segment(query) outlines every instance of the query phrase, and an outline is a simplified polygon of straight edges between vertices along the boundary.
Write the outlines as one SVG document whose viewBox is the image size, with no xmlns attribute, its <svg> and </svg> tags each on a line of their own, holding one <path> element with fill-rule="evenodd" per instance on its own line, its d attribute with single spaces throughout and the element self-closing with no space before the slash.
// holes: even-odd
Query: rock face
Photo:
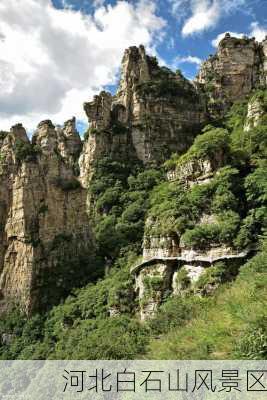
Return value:
<svg viewBox="0 0 267 400">
<path fill-rule="evenodd" d="M 193 85 L 179 73 L 176 74 L 166 68 L 159 67 L 156 59 L 146 55 L 144 46 L 130 48 L 125 52 L 122 63 L 122 76 L 117 94 L 113 97 L 104 91 L 90 103 L 85 103 L 84 108 L 90 123 L 89 137 L 84 146 L 84 152 L 80 161 L 81 173 L 82 177 L 87 176 L 94 163 L 99 157 L 107 155 L 114 158 L 129 157 L 141 161 L 145 166 L 158 165 L 168 158 L 173 152 L 181 153 L 189 147 L 195 135 L 207 118 L 204 100 Z"/>
<path fill-rule="evenodd" d="M 225 38 L 220 42 L 217 53 L 204 62 L 196 79 L 193 83 L 185 79 L 179 72 L 175 73 L 164 67 L 159 67 L 156 59 L 147 55 L 143 46 L 126 49 L 122 62 L 122 68 L 120 84 L 116 95 L 112 96 L 108 93 L 102 92 L 90 102 L 83 104 L 90 124 L 88 135 L 80 162 L 81 177 L 83 184 L 87 184 L 86 179 L 92 175 L 94 163 L 101 157 L 106 156 L 119 159 L 123 158 L 139 160 L 146 166 L 153 166 L 158 165 L 164 161 L 173 153 L 182 153 L 190 146 L 195 135 L 207 121 L 220 117 L 227 111 L 233 102 L 249 94 L 253 89 L 266 86 L 267 78 L 267 39 L 260 43 L 248 38 L 238 39 L 226 34 Z"/>
<path fill-rule="evenodd" d="M 141 163 L 146 167 L 157 166 L 168 159 L 172 153 L 181 154 L 187 150 L 203 125 L 214 118 L 222 115 L 233 101 L 241 99 L 257 87 L 267 87 L 267 39 L 259 44 L 253 39 L 236 39 L 226 35 L 219 45 L 218 52 L 204 63 L 195 82 L 191 82 L 184 78 L 179 71 L 175 73 L 164 67 L 160 67 L 156 59 L 147 55 L 143 46 L 130 48 L 124 53 L 121 80 L 116 96 L 103 91 L 91 101 L 83 104 L 90 126 L 83 144 L 75 127 L 75 119 L 68 120 L 63 127 L 56 127 L 48 120 L 41 122 L 30 143 L 25 130 L 21 124 L 14 126 L 10 132 L 0 132 L 0 311 L 14 302 L 28 313 L 44 308 L 56 302 L 75 286 L 90 278 L 90 261 L 94 246 L 88 214 L 89 196 L 87 190 L 97 161 L 104 157 Z M 142 318 L 153 314 L 157 306 L 168 293 L 182 293 L 185 283 L 196 281 L 203 271 L 217 260 L 244 256 L 226 248 L 213 248 L 205 253 L 184 248 L 177 235 L 156 237 L 152 235 L 145 236 L 143 262 L 133 270 L 136 276 L 136 289 L 140 297 Z M 169 173 L 169 180 L 178 180 L 189 186 L 208 182 L 213 177 L 223 161 L 219 151 L 216 158 L 197 160 Z M 256 125 L 262 114 L 260 101 L 250 102 L 245 130 Z M 180 270 L 186 271 L 182 280 Z M 110 314 L 117 314 L 115 308 Z M 155 223 L 147 220 L 147 225 Z"/>
<path fill-rule="evenodd" d="M 250 101 L 248 104 L 248 108 L 247 115 L 244 127 L 244 131 L 248 132 L 250 130 L 258 125 L 261 119 L 265 114 L 266 112 L 263 99 L 259 96 L 254 96 Z"/>
<path fill-rule="evenodd" d="M 222 115 L 232 102 L 242 98 L 254 89 L 266 85 L 267 73 L 267 41 L 266 39 L 261 43 L 256 42 L 254 38 L 249 38 L 245 37 L 241 39 L 229 36 L 231 35 L 226 33 L 225 37 L 219 44 L 217 53 L 204 62 L 196 79 L 196 83 L 200 84 L 203 88 L 207 95 L 208 101 L 208 108 L 211 115 L 216 117 Z"/>
<path fill-rule="evenodd" d="M 197 283 L 203 275 L 219 261 L 226 263 L 231 262 L 238 262 L 246 257 L 249 253 L 249 249 L 242 251 L 238 251 L 224 245 L 218 246 L 213 245 L 208 249 L 195 249 L 187 248 L 182 242 L 177 235 L 169 236 L 151 236 L 146 234 L 144 238 L 143 247 L 143 260 L 133 267 L 131 271 L 135 277 L 136 285 L 136 293 L 139 298 L 140 311 L 141 319 L 144 320 L 153 317 L 158 307 L 166 296 L 175 295 L 181 295 L 188 290 L 197 291 Z M 206 224 L 214 222 L 213 218 L 206 216 L 205 221 Z M 213 288 L 209 288 L 210 293 Z"/>
<path fill-rule="evenodd" d="M 219 262 L 226 263 L 244 259 L 249 254 L 249 249 L 240 252 L 228 245 L 207 242 L 207 246 L 196 248 L 186 246 L 180 233 L 175 226 L 175 218 L 173 218 L 173 229 L 167 229 L 169 233 L 165 234 L 161 224 L 160 217 L 148 217 L 146 221 L 145 233 L 143 243 L 143 258 L 137 265 L 133 266 L 132 271 L 136 281 L 136 292 L 139 297 L 140 313 L 142 320 L 153 317 L 158 307 L 167 295 L 182 295 L 190 290 L 197 294 L 210 293 L 217 287 L 218 282 L 211 282 L 203 288 L 199 288 L 199 283 L 205 274 Z M 191 160 L 181 165 L 167 177 L 173 184 L 183 185 L 185 189 L 198 185 L 210 183 L 216 176 L 226 159 L 223 152 L 218 152 L 214 160 Z M 217 215 L 201 213 L 194 226 L 211 225 L 217 224 Z M 171 217 L 168 225 L 172 224 Z"/>
<path fill-rule="evenodd" d="M 2 309 L 7 304 L 17 303 L 27 313 L 46 307 L 55 302 L 71 288 L 81 277 L 81 263 L 85 271 L 89 268 L 88 263 L 93 247 L 88 218 L 86 212 L 86 191 L 82 189 L 75 173 L 74 163 L 78 156 L 81 148 L 81 140 L 75 129 L 75 119 L 66 123 L 63 129 L 56 130 L 50 120 L 40 123 L 31 144 L 22 125 L 14 126 L 6 135 L 1 144 L 0 197 L 0 291 Z"/>
<path fill-rule="evenodd" d="M 242 260 L 248 255 L 249 250 L 246 250 L 238 252 L 229 247 L 223 246 L 212 247 L 204 251 L 199 249 L 195 250 L 186 248 L 175 238 L 163 237 L 145 237 L 144 246 L 150 245 L 150 248 L 144 247 L 143 254 L 143 260 L 132 268 L 132 274 L 134 274 L 136 282 L 136 293 L 139 299 L 141 320 L 145 320 L 153 317 L 159 306 L 166 296 L 175 295 L 180 295 L 189 290 L 198 292 L 197 285 L 201 277 L 218 262 L 222 261 L 225 263 Z M 209 287 L 209 292 L 213 291 L 215 287 Z"/>
</svg>

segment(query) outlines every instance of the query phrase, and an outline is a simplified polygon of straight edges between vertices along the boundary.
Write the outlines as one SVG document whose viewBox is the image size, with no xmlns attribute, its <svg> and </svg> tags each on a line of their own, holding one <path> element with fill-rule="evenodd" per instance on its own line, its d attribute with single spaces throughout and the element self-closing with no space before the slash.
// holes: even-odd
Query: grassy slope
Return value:
<svg viewBox="0 0 267 400">
<path fill-rule="evenodd" d="M 182 328 L 177 327 L 170 330 L 170 332 L 159 339 L 152 340 L 145 358 L 156 359 L 212 359 L 255 358 L 267 358 L 267 316 L 266 312 L 267 294 L 267 249 L 261 253 L 257 255 L 241 268 L 241 272 L 235 282 L 231 285 L 223 285 L 218 291 L 214 298 L 206 304 L 205 308 L 201 309 L 198 316 L 194 318 Z"/>
</svg>

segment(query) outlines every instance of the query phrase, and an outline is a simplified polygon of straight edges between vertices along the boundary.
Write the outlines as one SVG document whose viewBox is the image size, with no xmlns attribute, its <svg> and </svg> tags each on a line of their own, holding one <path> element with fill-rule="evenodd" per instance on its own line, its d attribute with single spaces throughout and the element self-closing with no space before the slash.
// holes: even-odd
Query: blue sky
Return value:
<svg viewBox="0 0 267 400">
<path fill-rule="evenodd" d="M 132 45 L 144 44 L 148 52 L 159 57 L 160 62 L 174 69 L 179 68 L 187 78 L 193 79 L 197 72 L 201 61 L 216 51 L 216 44 L 220 35 L 227 31 L 242 35 L 255 36 L 258 41 L 262 40 L 267 32 L 267 0 L 103 0 L 23 0 L 23 8 L 17 8 L 17 0 L 1 0 L 0 7 L 0 129 L 9 129 L 13 123 L 22 122 L 29 131 L 33 131 L 40 120 L 50 118 L 56 124 L 61 124 L 73 115 L 77 117 L 79 131 L 84 131 L 87 122 L 82 107 L 82 103 L 89 100 L 104 87 L 114 91 L 118 80 L 119 68 L 124 49 Z"/>
<path fill-rule="evenodd" d="M 164 40 L 156 45 L 157 52 L 162 59 L 166 62 L 168 66 L 180 68 L 186 76 L 192 79 L 196 74 L 199 68 L 197 61 L 193 62 L 183 60 L 190 56 L 199 58 L 199 60 L 207 58 L 209 54 L 214 54 L 215 48 L 211 42 L 220 34 L 227 31 L 238 33 L 252 35 L 256 29 L 260 35 L 259 39 L 261 40 L 264 30 L 267 35 L 267 0 L 234 0 L 228 1 L 228 7 L 231 9 L 227 12 L 223 10 L 227 1 L 221 0 L 217 1 L 220 5 L 217 12 L 220 15 L 217 21 L 214 21 L 214 25 L 205 27 L 203 23 L 203 28 L 186 35 L 182 31 L 186 22 L 194 12 L 193 7 L 194 1 L 172 0 L 158 0 L 154 2 L 157 5 L 156 14 L 166 21 Z M 60 8 L 67 5 L 73 9 L 78 10 L 83 10 L 84 13 L 93 14 L 97 5 L 107 6 L 116 4 L 118 0 L 101 0 L 97 1 L 79 0 L 53 0 L 55 6 Z M 195 3 L 204 4 L 204 9 L 209 10 L 216 1 L 201 1 L 195 1 Z M 133 4 L 138 2 L 138 0 L 133 0 L 128 2 Z"/>
</svg>

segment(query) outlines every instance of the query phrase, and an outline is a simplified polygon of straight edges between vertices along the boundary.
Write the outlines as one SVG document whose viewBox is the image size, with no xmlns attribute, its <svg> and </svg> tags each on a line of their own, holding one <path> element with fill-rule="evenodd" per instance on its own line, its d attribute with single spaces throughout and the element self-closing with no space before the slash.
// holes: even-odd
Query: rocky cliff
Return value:
<svg viewBox="0 0 267 400">
<path fill-rule="evenodd" d="M 8 303 L 18 303 L 22 309 L 29 313 L 37 309 L 49 306 L 68 293 L 72 286 L 79 282 L 90 268 L 90 257 L 93 252 L 93 244 L 86 209 L 86 192 L 81 186 L 78 179 L 77 160 L 81 150 L 81 140 L 75 128 L 75 119 L 66 123 L 62 129 L 56 129 L 50 121 L 45 121 L 40 123 L 30 142 L 22 125 L 16 125 L 9 132 L 5 134 L 1 144 L 0 179 L 1 190 L 0 195 L 0 273 L 0 283 L 1 303 L 3 307 Z"/>
<path fill-rule="evenodd" d="M 207 97 L 207 106 L 210 114 L 215 118 L 223 115 L 229 106 L 233 102 L 242 98 L 247 95 L 254 89 L 266 86 L 267 78 L 267 38 L 260 44 L 253 38 L 244 37 L 240 39 L 231 36 L 228 32 L 219 44 L 216 55 L 211 55 L 202 65 L 199 73 L 196 79 L 196 83 L 203 87 Z"/>
<path fill-rule="evenodd" d="M 88 133 L 88 139 L 84 147 L 84 153 L 80 161 L 82 179 L 89 175 L 95 161 L 101 157 L 108 155 L 115 159 L 128 158 L 140 160 L 145 166 L 158 166 L 174 152 L 181 153 L 187 149 L 199 129 L 207 120 L 206 107 L 203 94 L 198 91 L 194 85 L 183 77 L 180 73 L 175 73 L 164 67 L 160 67 L 156 59 L 146 55 L 144 46 L 132 47 L 126 50 L 122 62 L 122 74 L 120 84 L 116 95 L 112 96 L 104 91 L 91 102 L 84 104 L 84 108 L 89 120 L 90 126 Z"/>
<path fill-rule="evenodd" d="M 92 262 L 95 246 L 88 207 L 90 183 L 96 169 L 97 162 L 105 157 L 115 160 L 124 160 L 142 165 L 143 169 L 158 167 L 174 153 L 179 157 L 189 148 L 205 124 L 223 115 L 234 101 L 242 99 L 255 88 L 267 86 L 267 40 L 260 43 L 248 38 L 238 39 L 226 35 L 219 45 L 218 52 L 203 64 L 195 82 L 188 81 L 179 71 L 175 73 L 167 68 L 159 66 L 156 59 L 147 55 L 143 46 L 129 48 L 123 56 L 121 79 L 116 96 L 103 91 L 91 101 L 84 104 L 84 109 L 89 121 L 89 128 L 83 144 L 75 127 L 75 119 L 67 121 L 62 128 L 56 127 L 49 120 L 41 122 L 30 141 L 22 124 L 15 125 L 9 132 L 0 132 L 0 292 L 2 309 L 15 302 L 28 313 L 47 307 L 66 295 L 74 287 L 90 280 L 95 273 Z M 180 290 L 175 274 L 182 264 L 194 281 L 203 269 L 218 260 L 245 256 L 242 252 L 235 252 L 231 247 L 214 245 L 211 249 L 192 249 L 183 244 L 179 235 L 171 229 L 171 233 L 152 234 L 159 221 L 147 218 L 143 260 L 135 270 L 140 300 L 144 297 L 145 275 L 153 274 L 155 286 L 161 288 L 156 293 L 157 300 L 147 305 L 144 314 L 154 312 L 155 304 L 159 303 L 166 292 Z M 211 157 L 196 157 L 168 171 L 168 179 L 173 182 L 179 182 L 186 188 L 209 183 L 216 177 L 217 171 L 225 166 L 227 158 L 223 148 L 219 148 Z M 249 105 L 245 131 L 257 125 L 263 113 L 259 100 L 253 100 Z M 216 218 L 203 212 L 195 224 L 213 225 Z"/>
</svg>

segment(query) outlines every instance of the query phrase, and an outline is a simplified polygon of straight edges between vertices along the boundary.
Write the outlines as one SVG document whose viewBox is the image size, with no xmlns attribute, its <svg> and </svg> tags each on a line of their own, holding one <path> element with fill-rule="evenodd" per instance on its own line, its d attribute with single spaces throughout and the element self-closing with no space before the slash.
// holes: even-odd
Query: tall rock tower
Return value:
<svg viewBox="0 0 267 400">
<path fill-rule="evenodd" d="M 40 123 L 31 143 L 27 137 L 25 129 L 19 124 L 13 127 L 10 132 L 2 133 L 0 144 L 1 155 L 0 164 L 0 311 L 4 310 L 7 306 L 16 305 L 27 313 L 46 308 L 55 303 L 62 297 L 67 295 L 70 289 L 81 284 L 85 276 L 87 283 L 90 267 L 90 258 L 93 252 L 93 245 L 89 222 L 86 211 L 86 192 L 80 185 L 77 175 L 78 171 L 75 167 L 82 145 L 79 135 L 75 128 L 75 119 L 66 122 L 63 129 L 56 129 L 50 120 Z"/>
<path fill-rule="evenodd" d="M 147 166 L 159 165 L 174 152 L 180 153 L 186 150 L 192 142 L 194 137 L 203 124 L 207 121 L 207 117 L 204 100 L 193 84 L 182 76 L 179 72 L 175 73 L 165 67 L 160 67 L 156 59 L 147 55 L 143 46 L 126 49 L 122 62 L 121 79 L 117 94 L 113 97 L 104 91 L 90 103 L 85 103 L 84 108 L 89 120 L 91 128 L 89 134 L 80 163 L 82 177 L 90 176 L 91 167 L 96 159 L 100 156 L 108 155 L 112 157 L 131 157 L 137 159 Z M 84 184 L 87 179 L 83 179 Z"/>
<path fill-rule="evenodd" d="M 204 62 L 196 79 L 196 83 L 201 85 L 207 97 L 207 105 L 211 116 L 215 118 L 222 116 L 233 102 L 243 98 L 250 93 L 254 89 L 266 86 L 267 72 L 267 43 L 266 39 L 262 43 L 258 43 L 255 39 L 246 37 L 240 38 L 231 37 L 228 32 L 219 44 L 217 53 Z"/>
</svg>

